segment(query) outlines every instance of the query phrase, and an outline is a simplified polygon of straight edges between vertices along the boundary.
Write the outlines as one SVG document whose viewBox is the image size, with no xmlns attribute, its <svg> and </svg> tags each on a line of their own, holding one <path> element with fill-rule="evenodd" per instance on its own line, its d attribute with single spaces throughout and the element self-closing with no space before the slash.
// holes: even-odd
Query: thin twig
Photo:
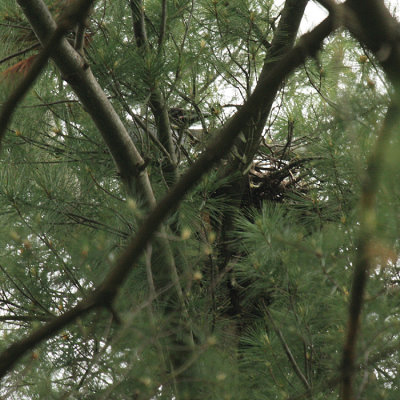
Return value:
<svg viewBox="0 0 400 400">
<path fill-rule="evenodd" d="M 360 226 L 354 272 L 352 285 L 348 324 L 345 342 L 343 349 L 342 362 L 342 400 L 353 400 L 353 379 L 355 367 L 356 349 L 356 345 L 360 328 L 360 324 L 361 312 L 364 300 L 364 294 L 368 278 L 368 274 L 372 267 L 373 262 L 371 257 L 374 237 L 376 228 L 376 198 L 379 187 L 379 181 L 383 168 L 386 150 L 389 140 L 398 120 L 399 107 L 392 102 L 386 114 L 385 120 L 368 161 L 366 175 L 364 179 L 360 201 Z"/>
<path fill-rule="evenodd" d="M 24 97 L 41 73 L 58 44 L 70 28 L 80 19 L 83 14 L 84 16 L 93 0 L 81 0 L 72 4 L 62 15 L 56 29 L 43 49 L 33 63 L 26 75 L 13 91 L 5 103 L 3 104 L 0 115 L 0 146 L 8 125 L 18 104 Z"/>
<path fill-rule="evenodd" d="M 307 390 L 311 389 L 310 385 L 297 363 L 284 337 L 280 329 L 276 325 L 273 319 L 271 314 L 265 305 L 264 310 L 270 321 L 272 326 L 280 341 L 289 361 L 292 366 L 294 371 L 300 380 Z"/>
<path fill-rule="evenodd" d="M 36 44 L 12 54 L 0 60 L 0 64 L 1 64 L 13 58 L 17 57 L 26 53 L 39 47 L 40 47 L 40 43 L 36 43 Z"/>
</svg>

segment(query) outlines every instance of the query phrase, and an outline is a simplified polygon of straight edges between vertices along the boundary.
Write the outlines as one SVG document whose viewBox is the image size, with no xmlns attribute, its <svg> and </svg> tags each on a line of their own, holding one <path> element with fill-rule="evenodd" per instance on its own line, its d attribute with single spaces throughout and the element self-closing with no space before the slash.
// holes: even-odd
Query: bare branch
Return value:
<svg viewBox="0 0 400 400">
<path fill-rule="evenodd" d="M 357 253 L 353 278 L 349 311 L 349 317 L 346 338 L 343 350 L 342 363 L 342 400 L 353 400 L 353 378 L 355 366 L 355 358 L 356 346 L 360 324 L 360 320 L 364 294 L 369 272 L 372 266 L 371 251 L 376 228 L 376 198 L 379 187 L 379 181 L 384 164 L 385 155 L 389 140 L 398 121 L 399 107 L 392 104 L 389 108 L 382 128 L 368 161 L 366 175 L 363 182 L 360 203 L 360 229 L 357 248 Z"/>
<path fill-rule="evenodd" d="M 309 383 L 299 367 L 286 341 L 281 331 L 276 325 L 272 317 L 272 316 L 267 307 L 265 307 L 265 311 L 272 325 L 272 326 L 276 333 L 288 358 L 289 361 L 293 368 L 293 369 L 300 380 L 307 390 L 310 390 L 311 388 Z"/>
<path fill-rule="evenodd" d="M 17 57 L 26 53 L 39 47 L 40 47 L 40 43 L 36 43 L 24 49 L 7 56 L 0 60 L 0 64 L 4 63 L 4 62 L 8 61 L 13 58 Z"/>
<path fill-rule="evenodd" d="M 26 75 L 13 91 L 7 100 L 3 105 L 0 116 L 0 145 L 13 114 L 18 104 L 23 98 L 32 86 L 40 74 L 65 34 L 70 28 L 74 26 L 81 17 L 81 15 L 85 15 L 93 0 L 81 0 L 72 4 L 62 15 L 58 23 L 57 28 L 52 30 L 51 34 L 46 37 L 42 42 L 44 48 L 35 60 Z M 47 40 L 48 36 L 51 39 Z"/>
<path fill-rule="evenodd" d="M 41 315 L 43 316 L 35 315 L 1 315 L 0 317 L 0 321 L 7 322 L 11 321 L 16 322 L 14 321 L 21 322 L 42 321 L 47 321 L 51 318 Z"/>
</svg>

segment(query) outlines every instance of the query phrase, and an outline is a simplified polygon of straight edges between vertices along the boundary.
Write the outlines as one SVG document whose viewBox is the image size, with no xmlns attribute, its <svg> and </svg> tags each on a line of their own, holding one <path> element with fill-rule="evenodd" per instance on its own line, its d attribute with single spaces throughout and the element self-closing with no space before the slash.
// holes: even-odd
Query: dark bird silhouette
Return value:
<svg viewBox="0 0 400 400">
<path fill-rule="evenodd" d="M 197 112 L 183 109 L 183 108 L 174 107 L 170 108 L 168 112 L 171 123 L 175 124 L 180 128 L 187 128 L 197 122 L 201 119 Z M 206 118 L 210 116 L 210 114 L 203 114 L 203 117 Z"/>
</svg>

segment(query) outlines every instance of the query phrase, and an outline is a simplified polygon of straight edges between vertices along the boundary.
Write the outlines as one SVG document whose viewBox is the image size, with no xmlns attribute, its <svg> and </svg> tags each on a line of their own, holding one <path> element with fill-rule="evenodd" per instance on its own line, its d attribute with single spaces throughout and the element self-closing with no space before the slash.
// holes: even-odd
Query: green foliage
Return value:
<svg viewBox="0 0 400 400">
<path fill-rule="evenodd" d="M 96 309 L 30 350 L 5 379 L 0 392 L 3 398 L 150 399 L 179 399 L 290 399 L 307 392 L 315 399 L 338 399 L 337 386 L 359 235 L 359 200 L 367 163 L 388 106 L 391 91 L 375 59 L 343 30 L 328 38 L 323 49 L 281 84 L 252 164 L 230 177 L 220 173 L 229 161 L 223 159 L 183 200 L 133 268 L 111 309 Z M 51 61 L 31 91 L 20 105 L 1 147 L 0 174 L 0 342 L 2 350 L 75 305 L 99 286 L 149 211 L 141 192 L 124 187 L 108 149 L 86 110 Z M 165 151 L 155 139 L 158 123 L 152 114 L 151 97 L 158 88 L 169 110 L 179 107 L 196 115 L 199 121 L 188 127 L 169 121 L 182 175 L 198 158 L 209 139 L 250 95 L 257 81 L 280 17 L 273 1 L 168 0 L 164 42 L 160 42 L 163 21 L 159 1 L 144 2 L 149 49 L 138 48 L 133 32 L 131 10 L 127 1 L 98 2 L 90 19 L 84 56 L 144 159 L 154 195 L 159 200 L 169 189 L 164 174 Z M 357 390 L 361 399 L 397 399 L 399 388 L 399 267 L 399 138 L 394 136 L 386 157 L 387 161 L 378 193 L 377 228 L 370 256 L 373 261 L 364 307 L 361 336 L 357 346 Z M 13 1 L 3 1 L 0 6 L 0 38 L 6 45 L 0 49 L 1 59 L 36 42 L 36 38 Z M 3 100 L 23 75 L 12 67 L 39 51 L 35 48 L 1 63 Z M 166 239 L 180 280 L 169 275 L 167 258 L 159 247 L 160 239 Z M 55 15 L 60 11 L 60 2 L 50 2 Z M 179 356 L 185 359 L 178 368 L 172 361 Z M 168 282 L 160 280 L 155 271 L 168 275 Z M 176 295 L 178 283 L 183 298 Z"/>
</svg>

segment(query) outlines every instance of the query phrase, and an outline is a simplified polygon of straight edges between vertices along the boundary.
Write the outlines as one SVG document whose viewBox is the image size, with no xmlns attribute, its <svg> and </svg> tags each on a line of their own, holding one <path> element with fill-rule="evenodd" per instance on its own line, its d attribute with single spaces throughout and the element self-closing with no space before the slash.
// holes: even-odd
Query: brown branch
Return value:
<svg viewBox="0 0 400 400">
<path fill-rule="evenodd" d="M 392 16 L 382 0 L 348 0 L 346 3 L 357 17 L 361 30 L 356 30 L 353 25 L 346 26 L 356 38 L 367 46 L 375 55 L 380 62 L 385 72 L 394 86 L 400 85 L 400 30 L 398 21 Z"/>
<path fill-rule="evenodd" d="M 136 185 L 146 201 L 148 207 L 154 207 L 155 199 L 145 167 L 145 163 L 131 139 L 127 131 L 106 95 L 94 77 L 90 69 L 80 54 L 63 38 L 53 51 L 51 56 L 60 70 L 64 78 L 68 82 L 91 117 L 102 136 L 108 147 L 123 181 L 129 189 Z M 17 0 L 38 38 L 42 43 L 56 31 L 56 24 L 43 0 Z"/>
<path fill-rule="evenodd" d="M 177 161 L 176 150 L 173 141 L 171 128 L 165 99 L 157 82 L 155 80 L 151 88 L 149 104 L 155 121 L 158 137 L 162 145 L 169 152 L 169 157 L 165 159 L 165 164 L 163 167 L 166 177 L 167 183 L 174 183 L 177 179 Z M 130 0 L 130 5 L 132 13 L 132 18 L 135 38 L 138 48 L 142 51 L 144 57 L 149 56 L 151 49 L 147 36 L 143 0 Z M 162 10 L 164 22 L 166 23 L 166 1 Z M 159 51 L 161 51 L 161 41 Z"/>
<path fill-rule="evenodd" d="M 83 55 L 84 41 L 86 29 L 86 27 L 84 23 L 79 23 L 76 29 L 75 34 L 74 48 Z"/>
<path fill-rule="evenodd" d="M 268 99 L 268 91 L 292 72 L 305 61 L 307 57 L 315 55 L 321 46 L 324 39 L 337 27 L 329 16 L 312 31 L 304 35 L 297 46 L 287 53 L 265 79 L 261 79 L 253 93 L 245 104 L 236 113 L 217 133 L 204 152 L 157 205 L 151 213 L 146 217 L 137 233 L 100 286 L 91 295 L 69 311 L 49 322 L 33 332 L 25 338 L 13 344 L 0 355 L 0 377 L 4 376 L 23 355 L 39 343 L 66 326 L 77 318 L 86 314 L 95 308 L 103 306 L 109 307 L 117 295 L 118 291 L 152 237 L 167 215 L 176 209 L 188 191 L 192 189 L 212 166 L 228 153 L 236 138 L 251 118 L 260 113 Z"/>
<path fill-rule="evenodd" d="M 136 43 L 139 48 L 143 47 L 147 48 L 149 45 L 147 38 L 144 9 L 142 0 L 130 0 L 129 3 L 131 10 L 133 26 Z"/>
<path fill-rule="evenodd" d="M 35 44 L 17 52 L 10 55 L 0 60 L 0 64 L 1 64 L 13 58 L 17 57 L 26 53 L 39 47 L 40 47 L 40 43 L 37 43 Z"/>
<path fill-rule="evenodd" d="M 272 317 L 272 316 L 267 307 L 265 307 L 265 311 L 271 324 L 281 343 L 281 344 L 294 371 L 300 380 L 307 390 L 311 389 L 310 385 L 297 363 L 284 337 L 280 329 L 276 325 Z"/>
<path fill-rule="evenodd" d="M 150 138 L 153 142 L 161 151 L 170 162 L 170 163 L 174 163 L 173 162 L 167 150 L 161 143 L 155 135 L 147 128 L 146 124 L 142 122 L 140 118 L 132 111 L 125 99 L 120 89 L 120 83 L 113 73 L 110 73 L 114 81 L 114 86 L 113 84 L 112 89 L 116 96 L 120 101 L 125 111 L 131 116 L 133 120 Z"/>
<path fill-rule="evenodd" d="M 133 185 L 137 185 L 139 191 L 150 210 L 155 206 L 156 200 L 145 168 L 146 164 L 138 151 L 124 125 L 90 70 L 79 53 L 65 40 L 62 40 L 52 53 L 52 57 L 67 81 L 79 98 L 100 132 L 110 151 L 117 166 L 123 181 L 128 188 L 128 192 L 132 192 Z M 44 41 L 56 29 L 54 21 L 43 0 L 17 0 L 23 10 L 39 40 Z M 177 274 L 174 259 L 167 240 L 162 236 L 158 241 L 160 251 L 165 262 L 160 266 L 159 275 L 165 277 L 169 275 L 164 272 L 167 269 L 176 285 L 178 296 L 182 300 L 182 291 L 176 278 Z M 163 233 L 165 228 L 163 227 L 159 230 Z"/>
<path fill-rule="evenodd" d="M 38 104 L 34 104 L 30 105 L 22 106 L 19 108 L 31 108 L 46 107 L 50 109 L 51 106 L 55 105 L 64 104 L 68 104 L 79 103 L 79 100 L 68 99 L 55 101 L 51 102 L 44 102 L 44 101 L 42 98 L 43 103 Z M 109 96 L 106 98 L 111 99 L 115 98 L 113 97 L 115 96 Z"/>
<path fill-rule="evenodd" d="M 164 97 L 161 92 L 160 88 L 157 85 L 152 91 L 150 99 L 150 107 L 154 117 L 159 139 L 164 148 L 168 149 L 169 156 L 166 160 L 167 162 L 163 169 L 164 169 L 167 181 L 167 183 L 174 183 L 177 179 L 177 160 L 176 151 L 172 137 L 172 132 L 169 119 L 167 108 Z"/>
<path fill-rule="evenodd" d="M 0 317 L 0 321 L 6 322 L 11 321 L 15 322 L 15 321 L 19 322 L 23 322 L 40 321 L 45 322 L 49 320 L 50 318 L 45 316 L 31 315 L 1 315 Z"/>
<path fill-rule="evenodd" d="M 129 114 L 134 120 L 134 121 L 150 138 L 153 142 L 160 150 L 168 160 L 172 163 L 172 161 L 169 153 L 168 152 L 151 130 L 146 127 L 146 126 L 137 115 L 133 113 L 130 109 L 126 109 L 126 110 Z"/>
<path fill-rule="evenodd" d="M 83 49 L 84 51 L 86 29 L 89 25 L 89 16 L 93 11 L 93 1 L 90 7 L 86 12 L 85 17 L 80 20 L 77 25 L 75 29 L 75 33 L 74 48 L 83 56 L 84 56 Z"/>
<path fill-rule="evenodd" d="M 63 314 L 59 317 L 53 319 L 34 331 L 26 338 L 16 342 L 3 351 L 0 356 L 0 376 L 4 376 L 7 371 L 15 364 L 18 359 L 30 349 L 45 339 L 47 339 L 80 316 L 85 314 L 90 310 L 98 306 L 98 304 L 89 302 L 88 300 L 80 303 L 71 310 Z"/>
<path fill-rule="evenodd" d="M 295 41 L 296 35 L 308 0 L 287 0 L 284 6 L 279 24 L 276 30 L 265 60 L 260 76 L 260 80 L 267 78 L 270 72 L 279 64 L 281 57 L 291 49 Z M 227 167 L 221 170 L 221 176 L 227 176 L 238 170 L 244 171 L 253 158 L 258 148 L 263 130 L 274 100 L 282 82 L 277 80 L 275 87 L 271 87 L 267 95 L 269 98 L 261 112 L 253 118 L 243 131 L 246 141 L 238 141 L 236 144 L 239 154 L 243 156 L 244 162 L 240 159 L 236 157 L 232 157 Z M 238 182 L 232 184 L 233 189 L 229 186 L 225 187 L 227 191 L 233 191 L 237 197 L 237 192 Z"/>
<path fill-rule="evenodd" d="M 335 13 L 339 5 L 338 4 L 335 0 L 317 0 L 317 2 L 321 4 L 327 11 L 333 14 L 334 13 Z"/>
<path fill-rule="evenodd" d="M 160 28 L 159 44 L 158 42 L 159 47 L 159 51 L 161 51 L 165 38 L 167 25 L 167 0 L 162 0 L 162 11 Z"/>
<path fill-rule="evenodd" d="M 368 161 L 366 175 L 363 182 L 360 203 L 360 227 L 352 286 L 349 310 L 349 316 L 345 343 L 343 348 L 342 363 L 342 386 L 341 391 L 343 400 L 353 400 L 353 379 L 355 366 L 356 350 L 356 346 L 360 325 L 361 312 L 364 299 L 363 299 L 369 272 L 373 263 L 371 256 L 376 226 L 376 198 L 379 187 L 379 180 L 382 172 L 387 146 L 392 133 L 399 119 L 398 115 L 400 108 L 396 105 L 392 104 L 389 108 L 384 123 Z"/>
<path fill-rule="evenodd" d="M 2 107 L 0 117 L 0 145 L 13 114 L 19 102 L 21 101 L 37 79 L 50 58 L 58 46 L 66 32 L 77 23 L 83 14 L 85 14 L 93 0 L 80 0 L 73 3 L 62 15 L 58 23 L 58 25 L 42 42 L 44 48 L 36 58 L 26 75 L 13 91 Z M 48 36 L 51 39 L 47 40 Z"/>
</svg>

